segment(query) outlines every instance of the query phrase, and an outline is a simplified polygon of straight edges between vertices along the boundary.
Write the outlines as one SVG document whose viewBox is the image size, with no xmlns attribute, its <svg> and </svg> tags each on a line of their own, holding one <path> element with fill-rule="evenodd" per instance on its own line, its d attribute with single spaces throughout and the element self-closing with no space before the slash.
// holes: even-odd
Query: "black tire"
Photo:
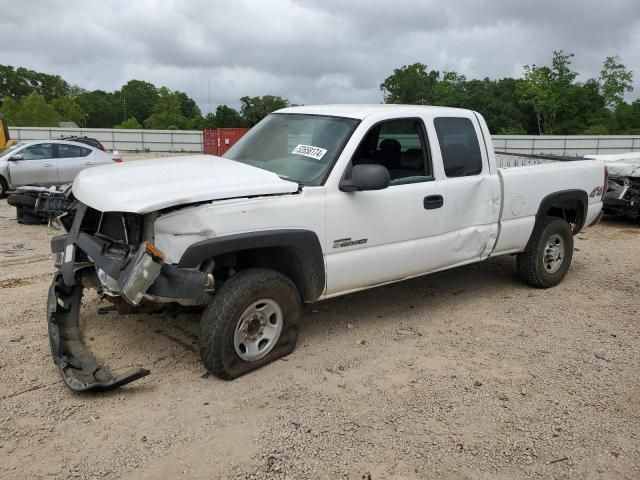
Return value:
<svg viewBox="0 0 640 480">
<path fill-rule="evenodd" d="M 30 209 L 34 209 L 37 201 L 37 196 L 27 195 L 29 194 L 13 194 L 8 197 L 7 202 L 10 205 L 16 207 L 26 207 Z"/>
<path fill-rule="evenodd" d="M 526 249 L 517 256 L 517 267 L 519 275 L 524 282 L 530 285 L 541 288 L 549 288 L 555 286 L 561 282 L 570 267 L 573 254 L 573 233 L 569 224 L 563 219 L 556 217 L 546 217 L 536 225 Z M 549 242 L 559 238 L 563 244 L 561 262 L 556 270 L 549 271 L 550 266 L 545 260 L 545 251 L 548 247 Z"/>
<path fill-rule="evenodd" d="M 215 295 L 202 315 L 200 330 L 200 348 L 201 358 L 208 371 L 222 379 L 231 380 L 263 366 L 292 352 L 297 342 L 301 303 L 300 295 L 296 287 L 290 279 L 281 273 L 266 269 L 252 268 L 239 272 L 226 281 Z M 235 330 L 242 315 L 253 303 L 262 299 L 271 299 L 280 306 L 283 316 L 282 328 L 276 343 L 267 355 L 254 361 L 246 361 L 237 354 L 234 343 Z"/>
<path fill-rule="evenodd" d="M 2 198 L 6 198 L 8 195 L 8 184 L 6 180 L 2 177 L 0 175 L 0 199 Z"/>
</svg>

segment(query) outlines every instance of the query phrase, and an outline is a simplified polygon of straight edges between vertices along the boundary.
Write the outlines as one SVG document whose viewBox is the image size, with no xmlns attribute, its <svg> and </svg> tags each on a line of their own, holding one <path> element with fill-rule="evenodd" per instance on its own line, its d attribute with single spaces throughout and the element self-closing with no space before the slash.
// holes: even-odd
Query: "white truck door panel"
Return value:
<svg viewBox="0 0 640 480">
<path fill-rule="evenodd" d="M 9 162 L 9 171 L 11 182 L 14 186 L 37 185 L 55 185 L 59 184 L 58 168 L 57 159 L 54 158 L 53 146 L 49 143 L 43 143 L 29 146 L 17 152 L 17 155 L 22 155 L 22 160 L 14 161 Z"/>
<path fill-rule="evenodd" d="M 96 161 L 94 157 L 94 152 L 90 149 L 78 145 L 64 144 L 57 144 L 58 154 L 58 166 L 60 183 L 71 183 L 79 172 L 84 169 L 95 165 Z"/>
<path fill-rule="evenodd" d="M 449 257 L 453 264 L 485 258 L 490 254 L 498 236 L 498 221 L 500 209 L 500 194 L 499 181 L 487 175 L 445 179 L 441 181 L 446 192 L 444 211 L 445 223 L 443 231 L 450 234 L 455 234 L 450 245 Z"/>
<path fill-rule="evenodd" d="M 444 246 L 441 237 L 445 221 L 442 208 L 428 210 L 424 208 L 424 198 L 442 194 L 442 188 L 437 182 L 431 181 L 405 185 L 396 185 L 380 191 L 344 193 L 339 191 L 327 196 L 327 242 L 325 247 L 327 272 L 327 295 L 414 276 L 438 268 L 442 263 Z"/>
</svg>

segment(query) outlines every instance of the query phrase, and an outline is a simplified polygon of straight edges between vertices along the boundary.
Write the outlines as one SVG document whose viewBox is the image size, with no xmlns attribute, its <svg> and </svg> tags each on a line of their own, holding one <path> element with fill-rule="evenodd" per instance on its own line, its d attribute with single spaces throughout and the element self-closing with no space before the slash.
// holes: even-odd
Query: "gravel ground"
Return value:
<svg viewBox="0 0 640 480">
<path fill-rule="evenodd" d="M 96 354 L 116 371 L 135 366 L 151 368 L 152 375 L 112 393 L 75 395 L 63 386 L 49 353 L 43 307 L 51 273 L 48 244 L 52 232 L 45 226 L 17 226 L 12 209 L 2 199 L 0 209 L 0 478 L 20 479 L 119 478 L 349 479 L 416 478 L 518 479 L 525 478 L 640 479 L 640 349 L 638 315 L 640 228 L 611 219 L 578 235 L 573 267 L 562 285 L 546 291 L 529 288 L 518 282 L 511 256 L 321 303 L 308 308 L 296 352 L 284 359 L 230 383 L 206 377 L 197 353 L 198 315 L 185 313 L 123 316 L 97 309 L 107 304 L 87 294 L 82 317 L 87 341 Z"/>
</svg>

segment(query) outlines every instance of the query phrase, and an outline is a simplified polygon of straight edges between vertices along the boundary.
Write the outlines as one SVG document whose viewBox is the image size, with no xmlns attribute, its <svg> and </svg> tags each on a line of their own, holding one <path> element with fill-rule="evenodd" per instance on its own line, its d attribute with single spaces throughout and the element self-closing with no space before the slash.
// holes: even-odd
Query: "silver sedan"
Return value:
<svg viewBox="0 0 640 480">
<path fill-rule="evenodd" d="M 108 164 L 122 161 L 117 155 L 102 151 L 87 145 L 71 141 L 53 140 L 36 140 L 17 143 L 0 152 L 0 198 L 6 196 L 8 191 L 16 187 L 29 185 L 50 186 L 71 183 L 81 170 L 94 166 Z"/>
</svg>

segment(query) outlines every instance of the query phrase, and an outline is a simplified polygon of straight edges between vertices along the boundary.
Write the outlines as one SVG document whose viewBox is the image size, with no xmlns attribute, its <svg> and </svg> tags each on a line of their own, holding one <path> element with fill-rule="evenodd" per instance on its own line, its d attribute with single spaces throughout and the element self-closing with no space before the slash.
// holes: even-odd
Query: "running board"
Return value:
<svg viewBox="0 0 640 480">
<path fill-rule="evenodd" d="M 133 369 L 125 373 L 114 377 L 106 366 L 100 365 L 83 342 L 80 331 L 79 318 L 83 289 L 81 275 L 78 271 L 75 285 L 70 287 L 65 284 L 60 273 L 56 274 L 49 290 L 47 305 L 47 315 L 48 331 L 52 356 L 54 361 L 58 367 L 64 383 L 73 391 L 80 392 L 104 391 L 118 388 L 148 375 L 151 371 L 141 368 Z"/>
</svg>

